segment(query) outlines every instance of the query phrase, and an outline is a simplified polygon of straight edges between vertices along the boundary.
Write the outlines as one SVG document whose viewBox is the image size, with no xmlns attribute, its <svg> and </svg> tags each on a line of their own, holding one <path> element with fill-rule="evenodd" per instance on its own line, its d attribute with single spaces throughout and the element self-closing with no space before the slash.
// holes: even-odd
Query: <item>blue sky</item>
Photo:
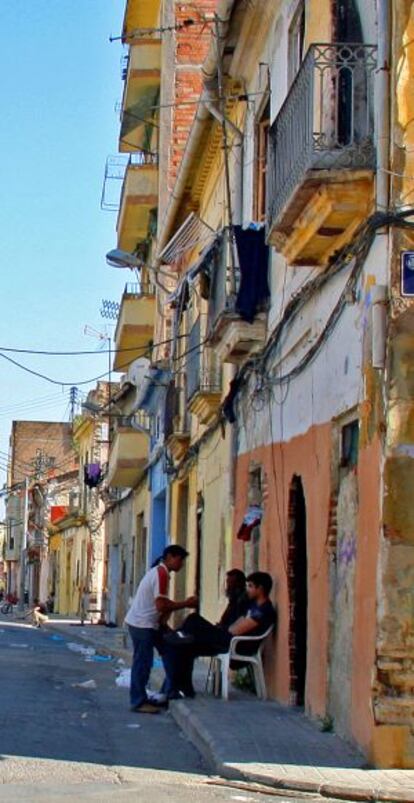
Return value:
<svg viewBox="0 0 414 803">
<path fill-rule="evenodd" d="M 116 153 L 119 121 L 114 108 L 121 97 L 120 61 L 123 49 L 119 42 L 109 43 L 109 36 L 120 33 L 125 0 L 1 0 L 0 92 L 2 120 L 0 128 L 1 175 L 0 188 L 1 299 L 0 347 L 64 350 L 92 349 L 98 347 L 98 341 L 83 334 L 85 323 L 102 332 L 106 324 L 99 313 L 101 298 L 119 300 L 128 273 L 107 268 L 104 254 L 115 245 L 116 214 L 99 210 L 106 156 Z M 0 358 L 0 467 L 6 450 L 12 419 L 64 420 L 69 391 L 32 377 Z M 107 356 L 99 354 L 66 358 L 11 355 L 33 369 L 73 384 L 107 370 Z M 6 476 L 1 470 L 0 484 Z"/>
</svg>

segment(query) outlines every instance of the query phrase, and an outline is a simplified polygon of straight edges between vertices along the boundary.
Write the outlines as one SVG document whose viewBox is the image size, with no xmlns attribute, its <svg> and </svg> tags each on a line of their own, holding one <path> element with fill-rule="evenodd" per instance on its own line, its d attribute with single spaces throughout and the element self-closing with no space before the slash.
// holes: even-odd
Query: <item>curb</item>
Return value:
<svg viewBox="0 0 414 803">
<path fill-rule="evenodd" d="M 245 781 L 276 789 L 288 791 L 314 793 L 324 797 L 347 801 L 377 801 L 383 803 L 412 803 L 414 799 L 414 788 L 403 790 L 399 787 L 394 789 L 379 788 L 369 783 L 360 786 L 323 782 L 307 781 L 300 778 L 287 780 L 286 777 L 275 775 L 271 777 L 265 773 L 243 771 L 240 767 L 224 761 L 211 734 L 203 725 L 188 703 L 184 700 L 170 702 L 169 710 L 176 723 L 202 755 L 211 770 L 220 776 L 229 780 Z"/>
</svg>

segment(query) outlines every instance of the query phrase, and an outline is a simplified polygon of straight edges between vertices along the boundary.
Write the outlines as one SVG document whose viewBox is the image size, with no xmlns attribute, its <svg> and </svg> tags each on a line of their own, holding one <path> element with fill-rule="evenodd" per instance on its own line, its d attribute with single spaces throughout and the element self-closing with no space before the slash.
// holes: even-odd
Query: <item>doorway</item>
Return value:
<svg viewBox="0 0 414 803">
<path fill-rule="evenodd" d="M 301 477 L 295 475 L 292 480 L 289 495 L 288 559 L 289 625 L 290 698 L 293 704 L 299 706 L 305 706 L 307 658 L 308 622 L 308 581 L 307 558 L 306 513 L 306 504 Z"/>
<path fill-rule="evenodd" d="M 166 493 L 165 490 L 153 498 L 152 513 L 152 526 L 151 549 L 151 564 L 162 555 L 166 545 Z"/>
</svg>

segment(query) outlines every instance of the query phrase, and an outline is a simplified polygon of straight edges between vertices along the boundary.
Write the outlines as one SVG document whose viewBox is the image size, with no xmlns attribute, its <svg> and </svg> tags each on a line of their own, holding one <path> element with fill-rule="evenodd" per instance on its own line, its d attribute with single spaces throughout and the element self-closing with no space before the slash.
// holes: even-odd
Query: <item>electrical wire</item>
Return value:
<svg viewBox="0 0 414 803">
<path fill-rule="evenodd" d="M 221 102 L 231 100 L 246 102 L 252 97 L 260 96 L 268 93 L 268 90 L 261 90 L 263 91 L 249 92 L 225 93 L 213 95 L 207 99 L 204 99 L 200 96 L 197 98 L 190 100 L 175 101 L 170 103 L 154 104 L 146 107 L 147 111 L 152 110 L 157 110 L 172 108 L 180 108 L 184 106 L 195 106 L 213 102 Z"/>
<path fill-rule="evenodd" d="M 104 355 L 108 356 L 111 354 L 131 352 L 139 350 L 137 347 L 119 348 L 121 349 L 116 348 L 97 351 L 91 350 L 67 351 L 56 351 L 44 350 L 28 349 L 9 347 L 0 346 L 0 352 L 18 353 L 27 354 L 51 356 L 71 356 L 94 355 Z M 165 343 L 162 342 L 156 345 L 162 345 Z"/>
<path fill-rule="evenodd" d="M 61 387 L 67 387 L 87 385 L 112 375 L 112 370 L 106 371 L 98 375 L 85 380 L 67 382 L 62 380 L 57 380 L 20 363 L 0 350 L 0 357 L 29 374 L 42 379 L 54 385 Z M 128 351 L 143 352 L 138 356 L 143 358 L 151 355 L 153 349 L 169 343 L 174 339 L 170 338 L 166 340 L 151 344 L 147 347 L 139 347 L 127 349 Z M 109 355 L 118 353 L 118 349 L 111 349 L 97 353 Z M 130 366 L 131 361 L 118 366 L 117 372 Z M 180 338 L 184 338 L 188 336 L 184 334 L 176 336 Z M 54 354 L 49 356 L 56 356 Z"/>
</svg>

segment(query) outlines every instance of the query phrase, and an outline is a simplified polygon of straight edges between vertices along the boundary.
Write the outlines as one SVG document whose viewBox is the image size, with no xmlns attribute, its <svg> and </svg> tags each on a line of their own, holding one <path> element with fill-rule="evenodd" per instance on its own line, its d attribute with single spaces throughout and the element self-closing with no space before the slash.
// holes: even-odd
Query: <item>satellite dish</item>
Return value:
<svg viewBox="0 0 414 803">
<path fill-rule="evenodd" d="M 119 249 L 113 249 L 107 253 L 106 258 L 107 264 L 111 267 L 119 268 L 123 269 L 127 268 L 132 269 L 141 268 L 143 264 L 142 260 L 130 253 Z"/>
</svg>

